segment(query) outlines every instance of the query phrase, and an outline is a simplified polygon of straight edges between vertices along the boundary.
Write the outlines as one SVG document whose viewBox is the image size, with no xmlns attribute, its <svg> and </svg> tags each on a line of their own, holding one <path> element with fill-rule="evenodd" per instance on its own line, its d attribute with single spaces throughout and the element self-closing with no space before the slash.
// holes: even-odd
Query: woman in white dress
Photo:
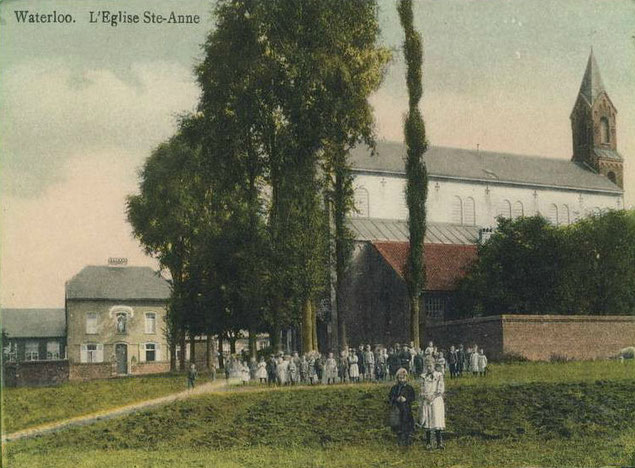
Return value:
<svg viewBox="0 0 635 468">
<path fill-rule="evenodd" d="M 336 382 L 337 374 L 337 363 L 333 356 L 333 353 L 329 353 L 329 356 L 325 364 L 325 369 L 327 384 L 334 383 Z"/>
<path fill-rule="evenodd" d="M 431 450 L 432 446 L 431 434 L 435 430 L 437 448 L 441 449 L 445 448 L 443 443 L 442 432 L 445 428 L 445 410 L 443 396 L 445 391 L 443 374 L 439 371 L 441 366 L 437 365 L 435 370 L 432 365 L 428 365 L 425 373 L 422 377 L 421 387 L 420 422 L 421 426 L 426 430 L 426 448 Z"/>
<path fill-rule="evenodd" d="M 263 356 L 262 358 L 261 356 L 260 360 L 257 365 L 256 376 L 259 379 L 260 383 L 266 383 L 268 375 L 267 376 L 266 363 Z"/>
<path fill-rule="evenodd" d="M 481 376 L 485 376 L 487 365 L 488 362 L 483 349 L 480 349 L 480 351 L 478 354 L 478 371 Z"/>
<path fill-rule="evenodd" d="M 352 382 L 359 382 L 359 375 L 360 377 L 358 362 L 358 358 L 356 354 L 352 348 L 351 349 L 348 356 L 349 362 L 349 375 Z"/>
<path fill-rule="evenodd" d="M 241 374 L 241 378 L 243 385 L 245 385 L 249 382 L 250 378 L 250 372 L 248 364 L 244 361 L 242 364 Z"/>
</svg>

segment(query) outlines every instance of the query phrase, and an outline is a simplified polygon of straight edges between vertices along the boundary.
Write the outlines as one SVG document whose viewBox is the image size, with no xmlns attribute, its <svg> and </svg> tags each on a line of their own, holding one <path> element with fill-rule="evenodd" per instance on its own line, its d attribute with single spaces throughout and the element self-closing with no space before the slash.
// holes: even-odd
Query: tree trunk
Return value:
<svg viewBox="0 0 635 468">
<path fill-rule="evenodd" d="M 317 323 L 317 308 L 315 304 L 311 300 L 311 309 L 312 313 L 311 315 L 312 331 L 312 351 L 318 351 L 319 346 L 318 346 Z"/>
<path fill-rule="evenodd" d="M 336 303 L 338 311 L 337 312 L 337 321 L 339 344 L 339 350 L 342 351 L 348 348 L 346 329 L 345 315 L 343 312 L 343 304 L 341 288 L 340 284 L 341 280 L 338 276 L 337 281 L 338 285 L 336 289 Z"/>
<path fill-rule="evenodd" d="M 212 335 L 208 334 L 206 337 L 206 366 L 207 370 L 210 370 L 212 366 L 213 360 L 213 339 Z"/>
<path fill-rule="evenodd" d="M 256 341 L 257 336 L 254 330 L 250 329 L 248 332 L 249 336 L 249 348 L 250 358 L 256 358 L 257 356 L 257 339 Z"/>
<path fill-rule="evenodd" d="M 174 339 L 170 344 L 169 346 L 170 360 L 170 372 L 175 372 L 177 367 L 176 350 L 176 343 Z"/>
<path fill-rule="evenodd" d="M 410 327 L 410 335 L 412 343 L 415 348 L 420 348 L 420 303 L 418 298 L 411 295 L 410 300 L 410 318 L 411 322 Z"/>
<path fill-rule="evenodd" d="M 312 319 L 312 306 L 311 302 L 308 297 L 304 302 L 302 308 L 302 324 L 301 322 L 302 330 L 301 336 L 302 344 L 302 352 L 307 353 L 313 350 L 312 343 L 313 336 Z"/>
<path fill-rule="evenodd" d="M 218 337 L 219 355 L 218 368 L 224 368 L 224 363 L 223 344 L 223 337 L 219 333 Z"/>
<path fill-rule="evenodd" d="M 182 330 L 180 336 L 179 335 L 180 340 L 180 344 L 181 352 L 179 362 L 180 366 L 179 367 L 181 372 L 185 371 L 186 367 L 185 365 L 186 361 L 186 334 L 185 330 Z"/>
<path fill-rule="evenodd" d="M 237 339 L 234 335 L 233 337 L 229 337 L 230 347 L 230 354 L 235 355 L 236 353 L 236 343 Z"/>
<path fill-rule="evenodd" d="M 194 333 L 190 333 L 190 362 L 192 363 L 196 363 L 196 350 L 195 341 L 196 341 Z"/>
<path fill-rule="evenodd" d="M 271 343 L 272 351 L 276 353 L 280 351 L 281 349 L 281 338 L 280 340 L 281 331 L 279 327 L 275 326 L 270 330 L 270 339 Z"/>
</svg>

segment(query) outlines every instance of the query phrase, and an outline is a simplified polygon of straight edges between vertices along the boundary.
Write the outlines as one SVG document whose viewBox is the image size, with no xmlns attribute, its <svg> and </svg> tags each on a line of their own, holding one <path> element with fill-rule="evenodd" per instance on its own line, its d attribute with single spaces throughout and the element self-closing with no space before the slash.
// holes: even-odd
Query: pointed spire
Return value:
<svg viewBox="0 0 635 468">
<path fill-rule="evenodd" d="M 581 85 L 579 93 L 583 95 L 589 103 L 591 106 L 599 95 L 599 94 L 605 91 L 600 74 L 598 66 L 593 53 L 592 47 L 591 50 L 586 69 Z"/>
</svg>

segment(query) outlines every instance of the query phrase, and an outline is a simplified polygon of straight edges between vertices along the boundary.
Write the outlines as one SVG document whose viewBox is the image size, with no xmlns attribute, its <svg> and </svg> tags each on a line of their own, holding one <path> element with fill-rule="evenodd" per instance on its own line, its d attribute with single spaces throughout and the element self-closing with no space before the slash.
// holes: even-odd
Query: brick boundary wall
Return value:
<svg viewBox="0 0 635 468">
<path fill-rule="evenodd" d="M 615 356 L 619 350 L 628 346 L 635 346 L 635 316 L 574 316 L 552 315 L 503 315 L 451 321 L 435 324 L 428 324 L 423 331 L 424 341 L 432 340 L 443 349 L 462 343 L 466 346 L 474 344 L 484 348 L 487 355 L 493 360 L 499 360 L 506 354 L 519 354 L 530 360 L 550 360 L 554 358 L 562 358 L 578 360 L 606 359 Z"/>
<path fill-rule="evenodd" d="M 85 381 L 89 380 L 109 378 L 113 376 L 113 365 L 108 362 L 103 363 L 73 363 L 70 365 L 69 380 L 74 381 Z"/>
<path fill-rule="evenodd" d="M 166 373 L 170 371 L 170 365 L 169 361 L 160 361 L 158 362 L 144 362 L 135 364 L 131 366 L 131 375 L 141 375 L 162 373 Z"/>
<path fill-rule="evenodd" d="M 11 362 L 5 363 L 3 371 L 4 385 L 8 387 L 41 386 L 59 385 L 69 380 L 69 363 L 65 360 L 35 361 Z"/>
<path fill-rule="evenodd" d="M 503 352 L 503 330 L 500 316 L 475 318 L 428 324 L 422 331 L 421 336 L 425 337 L 421 347 L 427 346 L 428 341 L 433 341 L 435 345 L 444 350 L 448 350 L 451 345 L 457 346 L 463 344 L 465 349 L 474 345 L 484 348 L 486 355 L 492 360 L 501 360 Z"/>
</svg>

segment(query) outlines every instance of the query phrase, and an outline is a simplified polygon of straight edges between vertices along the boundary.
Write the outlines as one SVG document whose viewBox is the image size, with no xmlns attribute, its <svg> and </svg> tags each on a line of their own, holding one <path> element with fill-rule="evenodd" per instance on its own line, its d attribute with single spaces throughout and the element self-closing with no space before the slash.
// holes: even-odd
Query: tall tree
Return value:
<svg viewBox="0 0 635 468">
<path fill-rule="evenodd" d="M 243 141 L 264 163 L 262 172 L 271 189 L 268 209 L 269 257 L 269 310 L 267 314 L 275 341 L 281 327 L 301 323 L 305 350 L 316 345 L 308 337 L 314 335 L 315 317 L 311 305 L 322 292 L 324 273 L 329 267 L 322 254 L 325 235 L 322 228 L 324 207 L 319 194 L 323 188 L 319 172 L 324 143 L 331 140 L 349 144 L 371 134 L 372 111 L 367 101 L 369 90 L 379 85 L 388 53 L 376 44 L 378 32 L 376 3 L 364 0 L 310 0 L 299 2 L 284 0 L 228 0 L 219 2 L 216 10 L 217 26 L 207 39 L 205 60 L 199 68 L 199 82 L 203 90 L 200 109 L 205 119 L 216 128 L 222 128 L 230 145 Z M 225 159 L 226 166 L 232 166 L 231 159 Z M 237 153 L 244 153 L 249 148 L 242 148 Z"/>
<path fill-rule="evenodd" d="M 423 246 L 426 227 L 426 206 L 428 177 L 423 155 L 427 149 L 425 126 L 419 107 L 419 102 L 422 95 L 422 37 L 414 28 L 412 0 L 400 0 L 398 6 L 400 20 L 405 33 L 404 52 L 407 68 L 406 78 L 409 97 L 409 107 L 404 126 L 405 139 L 407 148 L 406 171 L 407 182 L 406 189 L 406 200 L 408 208 L 409 243 L 410 247 L 406 275 L 410 307 L 410 335 L 415 347 L 420 347 L 420 305 L 425 283 L 425 263 Z"/>
</svg>

